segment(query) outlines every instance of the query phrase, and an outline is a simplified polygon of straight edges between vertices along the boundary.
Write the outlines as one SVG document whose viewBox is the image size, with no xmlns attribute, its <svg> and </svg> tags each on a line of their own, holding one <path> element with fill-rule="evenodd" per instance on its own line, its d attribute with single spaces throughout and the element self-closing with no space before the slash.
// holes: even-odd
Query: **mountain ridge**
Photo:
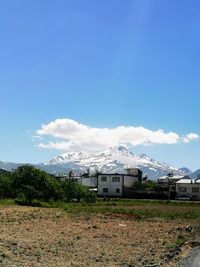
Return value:
<svg viewBox="0 0 200 267">
<path fill-rule="evenodd" d="M 188 174 L 192 171 L 185 167 L 179 169 L 171 165 L 165 163 L 161 163 L 144 153 L 137 155 L 129 151 L 126 146 L 119 145 L 121 146 L 111 147 L 103 151 L 95 152 L 68 152 L 60 155 L 47 162 L 43 165 L 50 166 L 59 166 L 67 170 L 71 169 L 78 173 L 85 171 L 88 167 L 93 172 L 98 169 L 102 173 L 108 172 L 115 173 L 124 173 L 126 168 L 130 167 L 139 168 L 143 171 L 143 175 L 146 175 L 150 178 L 155 179 L 161 176 L 166 175 L 170 172 L 174 172 L 174 174 Z"/>
<path fill-rule="evenodd" d="M 37 164 L 30 164 L 51 174 L 62 173 L 67 173 L 72 170 L 77 174 L 84 173 L 89 168 L 91 173 L 93 173 L 97 170 L 103 173 L 107 172 L 110 173 L 124 173 L 126 169 L 130 167 L 142 169 L 143 175 L 147 175 L 151 179 L 156 179 L 169 173 L 172 172 L 176 175 L 184 175 L 192 173 L 192 171 L 186 167 L 178 168 L 168 164 L 160 162 L 152 158 L 148 155 L 144 153 L 137 155 L 132 152 L 128 150 L 126 146 L 121 145 L 119 146 L 111 147 L 105 150 L 97 152 L 70 152 L 64 153 L 55 157 L 49 161 L 43 163 Z M 0 161 L 0 169 L 10 170 L 15 169 L 22 164 L 13 163 L 9 162 L 4 162 Z"/>
</svg>

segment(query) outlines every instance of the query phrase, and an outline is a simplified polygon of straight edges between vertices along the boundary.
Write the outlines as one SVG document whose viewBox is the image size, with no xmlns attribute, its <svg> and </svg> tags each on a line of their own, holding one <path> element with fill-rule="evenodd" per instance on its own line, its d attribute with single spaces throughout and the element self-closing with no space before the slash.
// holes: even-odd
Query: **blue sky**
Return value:
<svg viewBox="0 0 200 267">
<path fill-rule="evenodd" d="M 172 144 L 164 142 L 159 144 L 155 142 L 149 145 L 141 144 L 133 146 L 129 144 L 132 151 L 136 153 L 146 153 L 160 161 L 170 163 L 179 167 L 187 166 L 195 170 L 200 167 L 200 144 L 198 139 L 186 143 L 182 141 L 188 133 L 200 134 L 199 118 L 200 82 L 200 18 L 199 14 L 200 6 L 200 1 L 170 0 L 144 0 L 140 1 L 128 0 L 103 0 L 99 1 L 79 0 L 39 1 L 8 0 L 0 2 L 0 91 L 1 95 L 0 116 L 1 125 L 0 156 L 0 161 L 31 162 L 43 162 L 64 151 L 37 147 L 38 143 L 33 137 L 43 124 L 47 125 L 57 119 L 70 119 L 83 125 L 101 129 L 106 128 L 115 129 L 120 126 L 137 127 L 141 126 L 153 132 L 162 129 L 165 134 L 172 132 L 180 135 L 178 141 Z M 41 142 L 46 143 L 50 140 L 45 133 Z M 63 141 L 55 136 L 51 135 L 51 140 Z"/>
</svg>

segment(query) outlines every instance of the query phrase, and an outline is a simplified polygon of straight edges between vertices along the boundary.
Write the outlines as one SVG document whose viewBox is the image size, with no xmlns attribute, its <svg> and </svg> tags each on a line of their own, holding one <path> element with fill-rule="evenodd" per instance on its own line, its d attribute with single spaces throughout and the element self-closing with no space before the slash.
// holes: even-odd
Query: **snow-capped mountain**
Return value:
<svg viewBox="0 0 200 267">
<path fill-rule="evenodd" d="M 39 167 L 49 172 L 54 172 L 60 170 L 60 172 L 67 172 L 72 170 L 76 173 L 83 173 L 89 168 L 92 173 L 96 170 L 105 173 L 124 173 L 126 168 L 131 167 L 135 167 L 139 168 L 143 171 L 143 175 L 146 175 L 150 178 L 154 179 L 167 174 L 172 171 L 175 174 L 187 174 L 191 171 L 186 168 L 179 169 L 173 166 L 164 163 L 160 163 L 147 155 L 146 154 L 136 155 L 131 152 L 124 146 L 119 146 L 117 147 L 112 147 L 106 150 L 99 152 L 92 153 L 86 152 L 69 152 L 61 155 L 54 158 L 50 161 L 39 165 Z"/>
</svg>

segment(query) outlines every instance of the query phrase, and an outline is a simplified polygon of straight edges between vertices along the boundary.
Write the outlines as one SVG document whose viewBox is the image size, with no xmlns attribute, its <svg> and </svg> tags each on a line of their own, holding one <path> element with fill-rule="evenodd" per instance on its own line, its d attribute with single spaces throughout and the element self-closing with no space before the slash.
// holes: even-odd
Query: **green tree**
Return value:
<svg viewBox="0 0 200 267">
<path fill-rule="evenodd" d="M 49 177 L 47 173 L 36 168 L 30 165 L 19 166 L 14 172 L 13 175 L 14 179 L 13 180 L 13 185 L 16 189 L 17 190 L 17 194 L 21 197 L 23 196 L 27 204 L 32 205 L 33 198 L 42 199 L 40 198 L 45 198 L 45 195 L 50 185 L 49 182 Z"/>
<path fill-rule="evenodd" d="M 144 184 L 139 181 L 137 181 L 133 184 L 132 188 L 134 192 L 144 192 L 145 191 L 145 187 Z"/>
<path fill-rule="evenodd" d="M 13 187 L 13 177 L 11 173 L 5 173 L 0 175 L 0 196 L 1 198 L 12 197 L 10 198 L 15 197 L 15 191 Z"/>
<path fill-rule="evenodd" d="M 147 180 L 149 181 L 145 182 L 145 184 L 144 184 L 146 188 L 147 191 L 151 191 L 158 192 L 159 191 L 159 187 L 157 183 L 157 182 L 151 180 Z"/>
<path fill-rule="evenodd" d="M 62 186 L 62 182 L 54 178 L 55 177 L 48 176 L 47 178 L 46 185 L 43 192 L 44 192 L 44 198 L 45 200 L 54 199 L 52 200 L 56 201 L 64 199 L 64 191 Z"/>
<path fill-rule="evenodd" d="M 90 192 L 89 188 L 85 186 L 83 186 L 76 181 L 72 179 L 70 179 L 68 180 L 63 182 L 62 187 L 63 187 L 64 195 L 66 200 L 71 201 L 75 200 L 79 202 L 82 200 L 83 200 L 86 202 L 95 202 L 96 198 L 96 194 L 92 192 Z"/>
<path fill-rule="evenodd" d="M 79 183 L 73 179 L 69 179 L 69 180 L 64 181 L 62 184 L 63 189 L 65 198 L 66 199 L 69 201 L 72 201 L 73 199 L 77 199 L 77 201 L 80 201 L 81 197 L 82 199 L 83 193 L 83 189 L 81 185 Z"/>
<path fill-rule="evenodd" d="M 143 193 L 147 193 L 149 191 L 158 192 L 159 190 L 159 188 L 156 182 L 151 180 L 148 181 L 144 182 L 146 183 L 142 183 L 138 181 L 134 183 L 132 187 L 134 192 Z"/>
</svg>

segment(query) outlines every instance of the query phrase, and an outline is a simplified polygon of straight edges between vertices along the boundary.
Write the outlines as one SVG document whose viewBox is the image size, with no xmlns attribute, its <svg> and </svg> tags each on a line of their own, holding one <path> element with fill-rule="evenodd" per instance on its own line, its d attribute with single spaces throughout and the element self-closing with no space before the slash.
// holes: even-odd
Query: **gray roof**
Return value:
<svg viewBox="0 0 200 267">
<path fill-rule="evenodd" d="M 158 180 L 160 181 L 165 180 L 167 181 L 172 180 L 188 179 L 190 180 L 191 178 L 189 176 L 185 175 L 174 175 L 172 176 L 163 176 L 157 179 Z"/>
<path fill-rule="evenodd" d="M 185 178 L 181 179 L 175 183 L 178 184 L 189 184 L 193 183 L 193 180 L 191 179 L 186 178 L 184 179 Z"/>
</svg>

